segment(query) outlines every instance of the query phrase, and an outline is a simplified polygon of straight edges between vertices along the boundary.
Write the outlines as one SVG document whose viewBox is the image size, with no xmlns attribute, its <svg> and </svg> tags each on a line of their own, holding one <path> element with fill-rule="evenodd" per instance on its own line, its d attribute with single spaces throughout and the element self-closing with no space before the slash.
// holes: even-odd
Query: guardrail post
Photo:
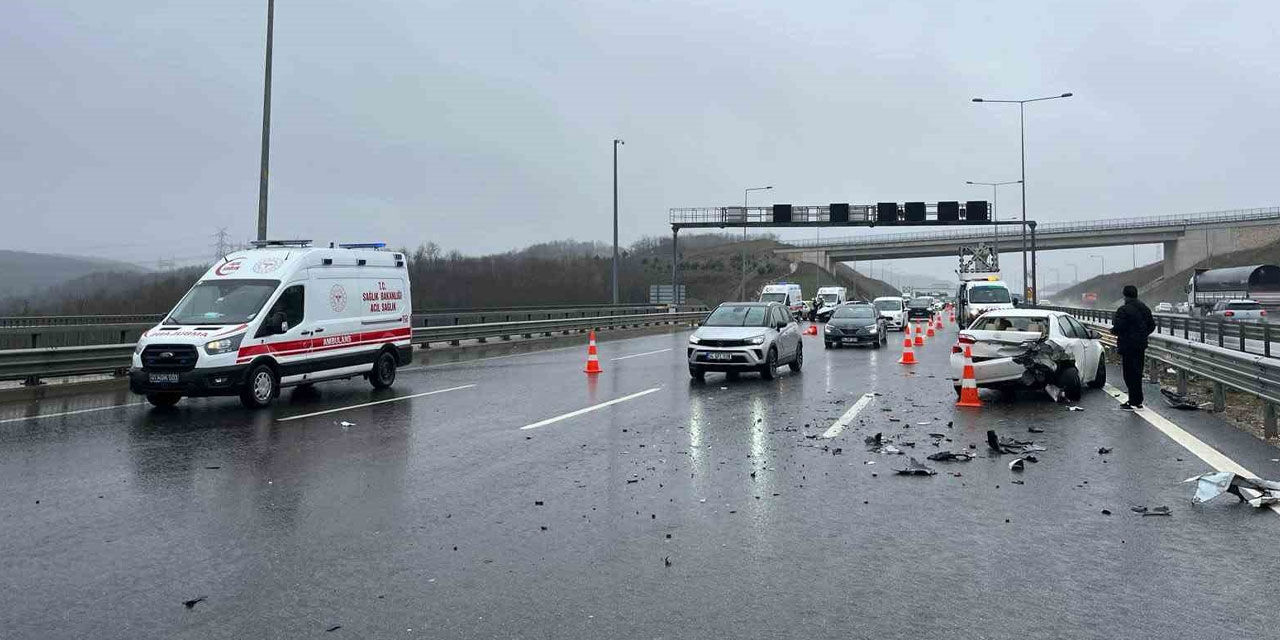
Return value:
<svg viewBox="0 0 1280 640">
<path fill-rule="evenodd" d="M 33 333 L 31 335 L 30 348 L 38 348 L 38 340 L 39 334 Z"/>
<path fill-rule="evenodd" d="M 1271 343 L 1270 335 L 1269 324 L 1265 323 L 1263 325 L 1264 356 L 1270 357 L 1270 341 Z"/>
<path fill-rule="evenodd" d="M 1238 326 L 1239 338 L 1239 350 L 1242 352 L 1247 352 L 1246 347 L 1246 325 L 1242 323 Z"/>
<path fill-rule="evenodd" d="M 1213 410 L 1216 412 L 1221 412 L 1225 411 L 1226 404 L 1225 395 L 1225 385 L 1220 382 L 1213 382 Z"/>
<path fill-rule="evenodd" d="M 1161 365 L 1160 361 L 1154 358 L 1147 358 L 1148 362 L 1148 380 L 1152 383 L 1159 383 L 1159 373 Z"/>
<path fill-rule="evenodd" d="M 1218 346 L 1224 346 L 1224 336 L 1223 327 L 1221 322 L 1217 322 L 1215 328 L 1217 335 Z"/>
<path fill-rule="evenodd" d="M 21 384 L 28 387 L 33 386 L 39 386 L 44 384 L 37 375 L 30 375 L 25 378 Z"/>
<path fill-rule="evenodd" d="M 1265 402 L 1263 409 L 1264 439 L 1270 439 L 1277 436 L 1276 412 L 1275 405 L 1269 402 Z"/>
<path fill-rule="evenodd" d="M 1184 396 L 1187 394 L 1188 378 L 1187 371 L 1184 369 L 1177 369 L 1177 393 Z"/>
</svg>

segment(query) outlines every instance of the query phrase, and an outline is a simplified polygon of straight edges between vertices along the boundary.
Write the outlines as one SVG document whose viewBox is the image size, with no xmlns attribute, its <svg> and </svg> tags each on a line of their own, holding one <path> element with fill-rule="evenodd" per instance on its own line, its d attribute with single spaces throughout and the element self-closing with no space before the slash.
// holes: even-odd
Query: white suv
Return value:
<svg viewBox="0 0 1280 640">
<path fill-rule="evenodd" d="M 1253 300 L 1237 299 L 1219 301 L 1214 306 L 1209 315 L 1214 318 L 1228 321 L 1247 322 L 1262 322 L 1266 320 L 1266 312 L 1259 303 Z"/>
<path fill-rule="evenodd" d="M 780 364 L 788 364 L 793 372 L 800 372 L 803 362 L 803 346 L 798 325 L 786 306 L 779 303 L 762 302 L 758 303 L 725 303 L 716 308 L 690 337 L 687 352 L 689 373 L 694 380 L 703 380 L 707 371 L 722 371 L 735 378 L 738 373 L 757 371 L 766 379 L 773 379 Z"/>
</svg>

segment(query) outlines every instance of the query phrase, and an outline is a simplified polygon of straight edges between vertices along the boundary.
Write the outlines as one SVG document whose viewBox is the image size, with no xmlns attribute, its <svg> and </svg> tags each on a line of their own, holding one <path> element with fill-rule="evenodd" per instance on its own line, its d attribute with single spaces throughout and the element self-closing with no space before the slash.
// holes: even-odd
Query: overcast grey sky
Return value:
<svg viewBox="0 0 1280 640">
<path fill-rule="evenodd" d="M 810 203 L 984 198 L 989 192 L 963 183 L 1018 178 L 1017 106 L 972 104 L 973 96 L 1019 98 L 1073 91 L 1077 97 L 1028 106 L 1028 211 L 1044 222 L 1275 205 L 1277 198 L 1279 8 L 1274 0 L 1229 2 L 851 2 L 546 2 L 376 0 L 278 1 L 276 5 L 270 235 L 415 245 L 429 240 L 472 254 L 563 238 L 607 240 L 610 233 L 610 139 L 625 138 L 621 154 L 622 240 L 665 233 L 668 207 L 737 204 L 745 186 L 776 185 L 767 201 Z M 11 0 L 0 4 L 0 247 L 150 260 L 207 255 L 218 226 L 245 240 L 255 229 L 266 0 L 168 1 Z M 1018 213 L 1016 186 L 1002 191 L 1002 216 Z M 1046 265 L 1089 261 L 1084 253 L 1046 255 Z M 1129 262 L 1129 249 L 1112 249 L 1107 255 Z M 1156 249 L 1147 246 L 1139 263 L 1156 259 Z"/>
</svg>

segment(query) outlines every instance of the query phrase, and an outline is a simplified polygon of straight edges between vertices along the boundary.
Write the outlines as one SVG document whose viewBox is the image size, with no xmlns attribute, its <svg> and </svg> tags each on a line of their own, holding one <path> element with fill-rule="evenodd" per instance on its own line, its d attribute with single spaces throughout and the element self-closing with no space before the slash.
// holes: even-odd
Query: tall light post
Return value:
<svg viewBox="0 0 1280 640">
<path fill-rule="evenodd" d="M 991 186 L 993 195 L 992 202 L 992 219 L 993 223 L 998 221 L 998 209 L 997 205 L 998 199 L 998 187 L 1013 184 L 1021 184 L 1022 180 L 1015 180 L 1017 181 L 991 182 L 965 181 L 968 185 Z M 994 241 L 993 250 L 998 256 L 999 248 L 999 225 L 993 224 L 994 230 Z"/>
<path fill-rule="evenodd" d="M 1098 254 L 1090 254 L 1089 258 L 1097 258 L 1100 262 L 1100 276 L 1106 274 L 1105 267 L 1105 256 Z"/>
<path fill-rule="evenodd" d="M 1023 283 L 1024 293 L 1027 288 L 1027 239 L 1026 224 L 1025 157 L 1025 103 L 1073 97 L 1073 93 L 1069 92 L 1061 95 L 1019 100 L 973 98 L 972 101 L 978 103 L 986 102 L 993 103 L 1015 103 L 1019 105 L 1020 121 L 1020 140 L 1022 199 L 1022 219 L 1023 223 L 1022 236 Z M 1031 284 L 1032 302 L 1036 302 L 1036 266 L 1032 260 L 1031 271 Z"/>
<path fill-rule="evenodd" d="M 1073 269 L 1073 284 L 1080 282 L 1078 269 L 1078 265 L 1075 263 L 1070 263 L 1070 265 Z"/>
<path fill-rule="evenodd" d="M 612 301 L 614 305 L 619 305 L 619 259 L 618 236 L 618 199 L 617 160 L 618 146 L 626 144 L 622 139 L 613 139 L 613 249 L 612 272 Z M 671 303 L 675 304 L 675 293 L 673 289 L 673 299 Z"/>
<path fill-rule="evenodd" d="M 272 61 L 274 0 L 268 0 L 265 64 L 263 120 L 261 136 L 260 177 L 258 208 L 257 235 L 257 240 L 267 240 L 267 228 L 268 178 L 269 152 Z"/>
<path fill-rule="evenodd" d="M 746 266 L 747 216 L 748 197 L 750 192 L 756 191 L 771 190 L 774 186 L 768 186 L 749 188 L 744 189 L 743 228 L 743 238 L 741 250 L 741 276 L 739 298 L 740 301 L 745 301 Z"/>
</svg>

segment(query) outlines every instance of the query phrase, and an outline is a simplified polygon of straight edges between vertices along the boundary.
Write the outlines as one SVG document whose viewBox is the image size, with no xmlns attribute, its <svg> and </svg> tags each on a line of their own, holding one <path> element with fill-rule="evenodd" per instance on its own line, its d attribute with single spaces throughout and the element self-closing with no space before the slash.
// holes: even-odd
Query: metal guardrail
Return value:
<svg viewBox="0 0 1280 640">
<path fill-rule="evenodd" d="M 1163 215 L 1079 222 L 1040 223 L 1036 228 L 1036 235 L 1043 240 L 1047 234 L 1097 232 L 1132 229 L 1136 230 L 1172 226 L 1190 226 L 1259 220 L 1280 220 L 1280 207 L 1263 207 L 1259 208 L 1184 214 Z M 985 240 L 995 236 L 989 227 L 984 230 L 973 229 L 910 233 L 901 233 L 828 238 L 817 240 L 793 240 L 785 243 L 794 247 L 821 247 L 846 244 L 856 244 L 862 246 L 909 241 L 962 240 Z M 1020 228 L 1007 228 L 1000 231 L 1000 239 L 1020 237 L 1022 232 Z"/>
<path fill-rule="evenodd" d="M 1238 322 L 1173 314 L 1152 314 L 1157 324 L 1156 334 L 1174 336 L 1180 336 L 1184 339 L 1207 344 L 1215 344 L 1219 347 L 1250 354 L 1272 357 L 1272 340 L 1280 341 L 1280 329 L 1266 322 Z M 1107 309 L 1094 309 L 1040 305 L 1035 308 L 1071 313 L 1075 317 L 1109 325 L 1114 317 L 1114 311 Z"/>
<path fill-rule="evenodd" d="M 99 344 L 122 344 L 136 342 L 144 331 L 154 326 L 163 319 L 163 313 L 126 315 L 10 317 L 0 318 L 0 349 L 84 346 Z M 576 305 L 444 310 L 413 313 L 411 323 L 414 328 L 501 322 L 603 317 L 668 312 L 670 305 Z M 701 311 L 706 307 L 686 307 L 686 309 Z"/>
<path fill-rule="evenodd" d="M 532 337 L 536 335 L 568 334 L 590 330 L 604 330 L 663 325 L 693 324 L 705 317 L 706 311 L 675 312 L 560 319 L 487 323 L 414 328 L 412 342 L 424 348 L 429 348 L 430 344 L 446 342 L 456 344 L 464 340 L 476 340 L 483 342 L 493 339 L 507 340 L 515 336 Z M 121 344 L 8 350 L 0 350 L 0 380 L 24 380 L 28 384 L 36 384 L 41 378 L 123 372 L 130 366 L 134 344 Z"/>
</svg>

